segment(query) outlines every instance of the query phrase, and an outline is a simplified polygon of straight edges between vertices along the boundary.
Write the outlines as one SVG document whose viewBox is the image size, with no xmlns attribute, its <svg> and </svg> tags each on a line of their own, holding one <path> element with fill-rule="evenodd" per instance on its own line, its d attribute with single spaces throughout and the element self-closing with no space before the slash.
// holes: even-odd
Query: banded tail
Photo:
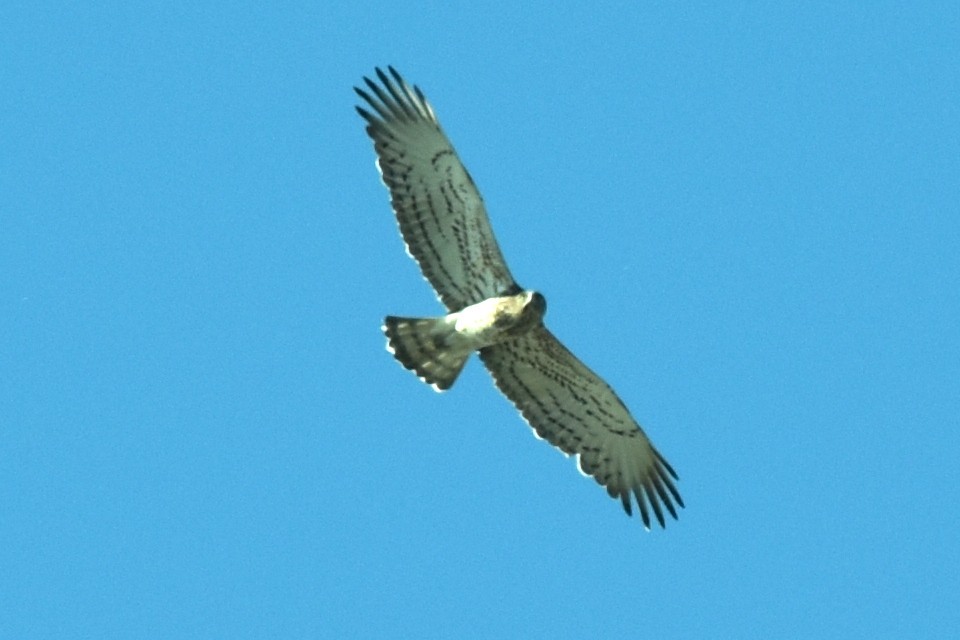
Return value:
<svg viewBox="0 0 960 640">
<path fill-rule="evenodd" d="M 472 351 L 456 345 L 458 335 L 453 321 L 449 317 L 426 318 L 411 318 L 388 316 L 384 320 L 383 330 L 388 339 L 388 349 L 402 365 L 439 391 L 447 390 L 452 386 L 463 368 Z"/>
</svg>

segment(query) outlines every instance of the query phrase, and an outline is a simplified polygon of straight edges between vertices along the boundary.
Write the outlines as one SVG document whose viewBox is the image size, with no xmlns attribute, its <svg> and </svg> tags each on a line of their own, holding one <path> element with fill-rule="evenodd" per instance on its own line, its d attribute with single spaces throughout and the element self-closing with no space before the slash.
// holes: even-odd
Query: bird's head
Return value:
<svg viewBox="0 0 960 640">
<path fill-rule="evenodd" d="M 547 305 L 545 297 L 541 293 L 534 291 L 525 291 L 526 299 L 524 305 L 524 314 L 528 313 L 536 316 L 540 321 L 545 316 Z"/>
<path fill-rule="evenodd" d="M 521 294 L 523 297 L 523 305 L 520 314 L 520 318 L 515 327 L 513 332 L 517 334 L 521 334 L 541 324 L 546 311 L 546 301 L 544 296 L 538 292 L 532 291 L 526 291 Z"/>
</svg>

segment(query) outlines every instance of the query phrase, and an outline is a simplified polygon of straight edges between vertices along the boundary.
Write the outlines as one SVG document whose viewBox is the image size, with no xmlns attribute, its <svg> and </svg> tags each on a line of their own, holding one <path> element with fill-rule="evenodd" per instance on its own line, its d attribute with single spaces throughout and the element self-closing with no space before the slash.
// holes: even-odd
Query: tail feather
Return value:
<svg viewBox="0 0 960 640">
<path fill-rule="evenodd" d="M 456 334 L 453 324 L 444 317 L 432 318 L 409 318 L 386 316 L 384 323 L 383 330 L 388 339 L 388 349 L 404 367 L 415 372 L 417 376 L 440 391 L 448 389 L 452 386 L 463 368 L 471 352 L 458 350 L 451 345 Z"/>
</svg>

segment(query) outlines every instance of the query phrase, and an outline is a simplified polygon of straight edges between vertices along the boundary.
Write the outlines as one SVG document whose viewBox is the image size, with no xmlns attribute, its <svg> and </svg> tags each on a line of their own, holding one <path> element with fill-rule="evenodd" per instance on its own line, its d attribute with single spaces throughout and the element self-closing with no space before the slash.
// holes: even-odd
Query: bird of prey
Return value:
<svg viewBox="0 0 960 640">
<path fill-rule="evenodd" d="M 604 486 L 611 497 L 619 498 L 628 516 L 635 500 L 645 527 L 650 528 L 652 512 L 660 526 L 665 527 L 664 510 L 675 518 L 683 502 L 674 482 L 678 475 L 652 444 L 613 389 L 569 351 L 543 324 L 547 301 L 540 293 L 522 288 L 512 277 L 494 236 L 480 193 L 438 122 L 434 110 L 418 87 L 409 85 L 394 68 L 388 67 L 389 74 L 376 68 L 377 81 L 364 77 L 366 88 L 354 88 L 368 107 L 356 107 L 374 144 L 379 171 L 391 197 L 392 205 L 408 252 L 415 260 L 449 313 L 434 318 L 386 317 L 383 327 L 391 354 L 405 367 L 439 391 L 451 388 L 470 355 L 476 350 L 501 392 L 513 403 L 538 436 L 567 454 L 577 456 L 580 471 Z"/>
</svg>

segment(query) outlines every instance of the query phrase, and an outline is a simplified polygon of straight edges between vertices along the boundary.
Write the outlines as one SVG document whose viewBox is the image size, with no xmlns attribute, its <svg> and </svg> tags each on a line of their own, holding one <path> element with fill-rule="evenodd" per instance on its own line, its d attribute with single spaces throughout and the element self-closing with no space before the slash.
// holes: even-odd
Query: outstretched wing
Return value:
<svg viewBox="0 0 960 640">
<path fill-rule="evenodd" d="M 480 357 L 492 375 L 497 386 L 514 404 L 538 435 L 566 453 L 578 456 L 580 469 L 606 488 L 610 497 L 619 497 L 627 514 L 632 514 L 632 494 L 639 508 L 644 525 L 650 528 L 650 509 L 661 526 L 665 526 L 664 508 L 676 519 L 676 504 L 683 508 L 683 502 L 674 484 L 677 475 L 664 458 L 658 453 L 612 388 L 581 362 L 542 325 L 522 336 L 480 350 Z"/>
<path fill-rule="evenodd" d="M 375 70 L 381 84 L 364 77 L 369 92 L 359 88 L 354 88 L 375 113 L 357 106 L 358 113 L 368 122 L 367 133 L 373 140 L 383 181 L 390 190 L 393 207 L 409 254 L 418 262 L 422 272 L 448 310 L 455 311 L 482 300 L 518 290 L 495 240 L 482 199 L 472 179 L 441 128 L 432 109 L 419 88 L 409 86 L 391 66 L 389 76 L 380 69 Z"/>
</svg>

